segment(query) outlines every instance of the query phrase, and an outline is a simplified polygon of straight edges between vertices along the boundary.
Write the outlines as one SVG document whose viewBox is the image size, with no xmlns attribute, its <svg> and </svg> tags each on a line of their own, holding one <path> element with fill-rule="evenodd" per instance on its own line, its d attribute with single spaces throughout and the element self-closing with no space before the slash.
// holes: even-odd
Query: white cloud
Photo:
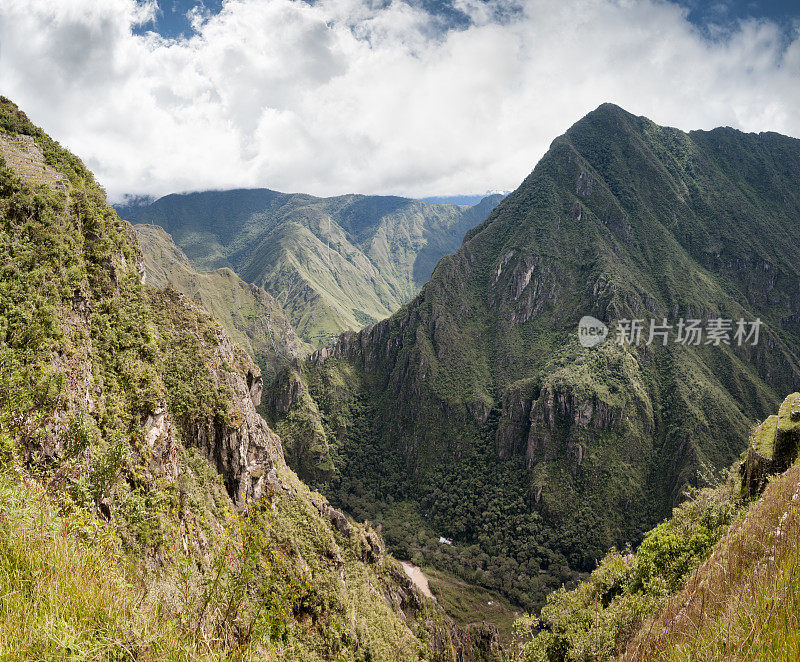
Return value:
<svg viewBox="0 0 800 662">
<path fill-rule="evenodd" d="M 750 20 L 722 40 L 708 41 L 689 24 L 682 9 L 659 0 L 499 0 L 491 7 L 474 0 L 459 0 L 458 6 L 474 20 L 468 30 L 441 32 L 426 12 L 396 0 L 388 5 L 360 0 L 321 0 L 312 6 L 297 0 L 228 0 L 218 15 L 193 14 L 196 36 L 178 41 L 132 34 L 131 26 L 151 19 L 156 5 L 126 0 L 5 0 L 0 6 L 0 91 L 17 102 L 30 117 L 86 161 L 115 198 L 124 193 L 162 194 L 178 190 L 257 186 L 327 195 L 348 192 L 432 195 L 515 188 L 558 134 L 598 104 L 608 100 L 662 123 L 689 129 L 727 124 L 750 131 L 773 130 L 800 136 L 800 34 L 787 46 L 779 26 Z"/>
</svg>

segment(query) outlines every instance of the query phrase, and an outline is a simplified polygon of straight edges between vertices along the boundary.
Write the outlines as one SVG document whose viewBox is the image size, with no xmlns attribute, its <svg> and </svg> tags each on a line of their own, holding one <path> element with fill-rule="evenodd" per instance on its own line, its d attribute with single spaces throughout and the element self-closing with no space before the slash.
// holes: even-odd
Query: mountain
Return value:
<svg viewBox="0 0 800 662">
<path fill-rule="evenodd" d="M 168 195 L 150 204 L 134 204 L 116 207 L 120 215 L 134 223 L 156 224 L 164 228 L 200 270 L 231 268 L 243 279 L 264 289 L 281 303 L 300 338 L 319 346 L 341 331 L 357 329 L 390 315 L 419 291 L 442 255 L 456 251 L 467 231 L 482 221 L 503 196 L 493 195 L 472 206 L 435 204 L 398 197 L 351 195 L 320 199 L 309 195 L 280 193 L 265 189 L 253 189 Z"/>
<path fill-rule="evenodd" d="M 484 198 L 497 195 L 501 197 L 498 200 L 507 195 L 509 191 L 490 191 L 483 195 L 465 195 L 443 196 L 437 196 L 422 198 L 420 199 L 425 202 L 445 204 L 468 205 L 475 205 L 481 202 Z"/>
<path fill-rule="evenodd" d="M 556 140 L 526 180 L 467 235 L 457 253 L 443 257 L 419 295 L 390 318 L 360 332 L 343 334 L 334 346 L 320 350 L 300 365 L 285 367 L 266 395 L 269 420 L 288 443 L 316 450 L 289 456 L 290 463 L 346 512 L 381 523 L 389 545 L 401 558 L 414 554 L 469 581 L 499 590 L 524 606 L 540 604 L 548 590 L 589 571 L 610 547 L 634 544 L 678 503 L 688 486 L 701 484 L 745 450 L 749 427 L 775 409 L 781 395 L 800 386 L 800 253 L 800 141 L 773 133 L 746 134 L 727 128 L 687 133 L 661 126 L 607 103 L 591 113 Z M 744 320 L 750 332 L 761 319 L 759 343 L 735 341 L 733 324 L 726 343 L 714 340 L 713 325 L 724 319 Z M 578 325 L 585 315 L 611 327 L 606 342 L 587 348 L 578 339 Z M 681 317 L 711 329 L 698 346 L 675 342 Z M 666 320 L 674 327 L 666 342 L 645 343 L 650 323 Z M 637 344 L 615 342 L 633 319 L 641 319 L 645 338 Z M 439 536 L 453 539 L 452 547 L 436 543 Z"/>
<path fill-rule="evenodd" d="M 370 526 L 352 521 L 303 484 L 285 463 L 281 441 L 255 411 L 263 387 L 260 371 L 209 313 L 178 292 L 147 287 L 135 231 L 107 205 L 104 193 L 83 163 L 44 134 L 11 101 L 0 97 L 0 513 L 0 656 L 4 659 L 301 659 L 424 660 L 486 659 L 493 654 L 494 634 L 490 628 L 459 628 L 416 587 Z"/>
<path fill-rule="evenodd" d="M 159 289 L 170 288 L 181 293 L 213 315 L 223 326 L 233 341 L 247 352 L 260 368 L 265 383 L 270 383 L 281 366 L 308 353 L 310 347 L 297 337 L 283 310 L 272 297 L 259 287 L 246 283 L 228 268 L 199 272 L 166 232 L 159 226 L 140 224 L 134 227 L 142 253 L 147 283 Z"/>
</svg>

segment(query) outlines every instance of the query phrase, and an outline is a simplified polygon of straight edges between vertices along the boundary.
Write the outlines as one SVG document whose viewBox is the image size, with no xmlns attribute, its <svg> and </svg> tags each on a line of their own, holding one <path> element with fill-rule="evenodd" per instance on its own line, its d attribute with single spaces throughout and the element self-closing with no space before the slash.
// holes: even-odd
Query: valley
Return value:
<svg viewBox="0 0 800 662">
<path fill-rule="evenodd" d="M 468 232 L 459 251 L 442 259 L 419 295 L 390 318 L 361 331 L 346 333 L 296 366 L 287 366 L 264 394 L 268 420 L 284 439 L 303 439 L 302 446 L 287 456 L 296 470 L 347 512 L 382 525 L 389 548 L 404 559 L 417 552 L 425 562 L 503 595 L 525 608 L 539 607 L 551 591 L 588 573 L 611 547 L 638 546 L 644 533 L 670 514 L 688 488 L 704 484 L 735 461 L 746 446 L 749 430 L 800 384 L 798 308 L 800 141 L 774 134 L 746 134 L 729 129 L 683 133 L 605 103 L 558 138 L 520 187 L 503 200 L 483 223 Z M 617 321 L 636 319 L 760 319 L 764 336 L 758 345 L 660 343 L 620 344 L 614 341 Z M 577 335 L 578 321 L 589 314 L 613 327 L 610 339 L 595 348 L 581 347 Z M 439 535 L 453 539 L 452 548 L 436 544 Z"/>
<path fill-rule="evenodd" d="M 440 257 L 457 249 L 466 231 L 481 222 L 503 196 L 498 194 L 486 197 L 474 206 L 430 203 L 400 197 L 351 195 L 320 199 L 306 194 L 288 194 L 262 189 L 167 195 L 149 204 L 116 206 L 120 216 L 134 223 L 161 225 L 200 270 L 231 268 L 246 282 L 262 288 L 278 301 L 301 339 L 316 346 L 326 345 L 344 330 L 357 330 L 391 314 L 420 291 Z"/>
</svg>

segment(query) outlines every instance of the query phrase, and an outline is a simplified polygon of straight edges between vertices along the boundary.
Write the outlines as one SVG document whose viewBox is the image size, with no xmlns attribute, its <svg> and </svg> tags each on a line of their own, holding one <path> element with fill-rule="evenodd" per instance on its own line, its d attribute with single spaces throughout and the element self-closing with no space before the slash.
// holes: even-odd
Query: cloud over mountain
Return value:
<svg viewBox="0 0 800 662">
<path fill-rule="evenodd" d="M 0 91 L 18 101 L 40 125 L 86 159 L 114 198 L 124 193 L 160 194 L 177 190 L 265 185 L 282 190 L 301 190 L 322 195 L 355 191 L 422 196 L 514 188 L 546 149 L 551 138 L 601 102 L 610 100 L 662 123 L 688 129 L 727 124 L 749 131 L 772 130 L 800 136 L 800 35 L 768 21 L 744 21 L 723 37 L 712 39 L 689 22 L 686 11 L 670 3 L 651 0 L 591 0 L 567 3 L 550 0 L 484 2 L 457 0 L 453 6 L 468 17 L 468 26 L 451 27 L 419 6 L 351 0 L 322 0 L 311 5 L 299 0 L 227 0 L 218 14 L 193 13 L 194 35 L 172 40 L 136 29 L 153 17 L 157 5 L 129 0 L 6 0 L 0 8 Z"/>
</svg>

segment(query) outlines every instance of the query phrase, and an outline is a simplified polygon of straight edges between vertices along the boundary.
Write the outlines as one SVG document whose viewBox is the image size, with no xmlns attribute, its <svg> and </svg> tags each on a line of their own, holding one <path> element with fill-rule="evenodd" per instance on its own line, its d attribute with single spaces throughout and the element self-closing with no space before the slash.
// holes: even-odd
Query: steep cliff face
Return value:
<svg viewBox="0 0 800 662">
<path fill-rule="evenodd" d="M 438 527 L 454 527 L 457 542 L 487 550 L 505 549 L 533 586 L 546 568 L 590 569 L 606 548 L 634 541 L 681 499 L 684 489 L 710 468 L 726 467 L 745 448 L 748 426 L 774 409 L 778 392 L 791 392 L 800 385 L 799 332 L 794 313 L 800 300 L 800 262 L 792 246 L 800 240 L 798 186 L 800 141 L 774 134 L 745 134 L 725 129 L 685 134 L 604 104 L 557 139 L 520 188 L 503 200 L 483 223 L 467 233 L 462 248 L 441 260 L 420 295 L 390 318 L 355 334 L 346 334 L 302 364 L 300 372 L 319 411 L 332 458 L 340 458 L 340 474 L 329 487 L 335 501 L 354 503 L 347 490 L 362 489 L 378 504 L 373 512 L 387 512 L 384 492 L 413 503 Z M 511 516 L 500 516 L 487 535 L 480 507 L 463 508 L 458 500 L 481 484 L 481 495 L 496 475 L 513 475 L 514 503 L 525 502 L 529 512 L 519 517 L 540 540 L 519 544 Z M 696 319 L 705 327 L 715 317 L 735 321 L 726 342 L 677 343 L 678 321 Z M 577 335 L 578 321 L 590 315 L 610 326 L 608 340 L 598 347 L 581 347 Z M 758 345 L 736 341 L 733 334 L 737 320 L 762 321 Z M 642 320 L 640 343 L 620 346 L 614 341 L 623 320 Z M 664 322 L 672 325 L 666 345 L 658 335 L 648 344 L 649 325 Z M 380 476 L 366 488 L 363 477 L 366 468 Z"/>
<path fill-rule="evenodd" d="M 481 652 L 432 601 L 418 593 L 371 526 L 354 522 L 304 485 L 285 464 L 281 441 L 254 409 L 264 387 L 260 370 L 208 313 L 179 293 L 148 288 L 143 282 L 142 257 L 131 228 L 108 207 L 103 193 L 83 164 L 36 128 L 10 101 L 0 98 L 0 136 L 27 136 L 48 166 L 61 175 L 42 181 L 0 159 L 0 252 L 3 274 L 0 302 L 0 489 L 22 503 L 28 491 L 37 494 L 39 530 L 31 534 L 48 560 L 41 574 L 27 542 L 18 547 L 14 527 L 0 526 L 0 544 L 28 560 L 12 569 L 3 564 L 3 590 L 30 600 L 19 621 L 6 609 L 0 618 L 3 631 L 19 632 L 18 656 L 64 658 L 85 647 L 106 658 L 218 657 L 271 655 L 276 659 L 472 659 Z M 89 568 L 87 580 L 111 606 L 88 612 L 69 608 L 59 551 Z M 50 597 L 42 604 L 25 592 L 35 583 Z M 58 531 L 56 538 L 41 539 L 44 530 Z M 125 609 L 114 609 L 115 595 L 124 600 Z M 479 641 L 489 651 L 492 636 Z"/>
</svg>

